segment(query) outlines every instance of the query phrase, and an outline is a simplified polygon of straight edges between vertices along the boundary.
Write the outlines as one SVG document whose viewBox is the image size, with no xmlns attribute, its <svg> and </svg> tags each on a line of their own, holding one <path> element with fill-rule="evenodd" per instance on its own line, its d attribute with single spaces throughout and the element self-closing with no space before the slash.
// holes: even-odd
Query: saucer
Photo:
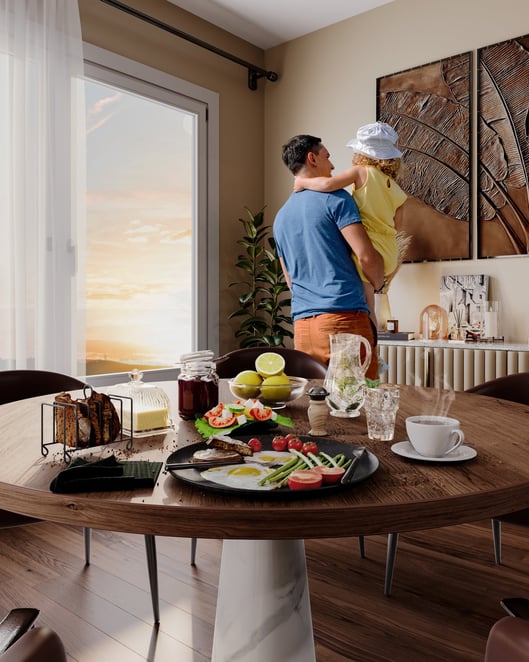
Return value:
<svg viewBox="0 0 529 662">
<path fill-rule="evenodd" d="M 477 451 L 473 448 L 466 445 L 462 445 L 451 453 L 440 457 L 430 457 L 421 455 L 416 451 L 408 440 L 396 443 L 391 446 L 391 450 L 398 455 L 404 457 L 411 459 L 429 462 L 455 462 L 469 460 L 477 456 Z"/>
</svg>

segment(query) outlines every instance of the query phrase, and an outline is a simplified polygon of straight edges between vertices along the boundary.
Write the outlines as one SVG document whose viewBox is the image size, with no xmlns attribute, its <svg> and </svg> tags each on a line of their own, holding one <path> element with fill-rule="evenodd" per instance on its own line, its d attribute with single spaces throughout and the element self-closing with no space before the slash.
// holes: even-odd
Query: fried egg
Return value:
<svg viewBox="0 0 529 662">
<path fill-rule="evenodd" d="M 293 456 L 290 452 L 284 451 L 266 450 L 264 451 L 254 452 L 251 458 L 251 461 L 261 463 L 268 465 L 281 465 L 285 464 L 293 458 Z"/>
<path fill-rule="evenodd" d="M 273 470 L 261 464 L 248 462 L 240 465 L 214 467 L 201 472 L 201 477 L 212 482 L 235 489 L 248 490 L 268 490 L 275 489 L 275 485 L 259 485 L 258 482 Z"/>
</svg>

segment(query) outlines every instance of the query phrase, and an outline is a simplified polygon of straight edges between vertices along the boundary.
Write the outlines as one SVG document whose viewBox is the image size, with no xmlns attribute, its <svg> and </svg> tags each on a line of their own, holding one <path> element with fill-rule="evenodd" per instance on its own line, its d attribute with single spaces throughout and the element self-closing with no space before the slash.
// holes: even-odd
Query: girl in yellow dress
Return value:
<svg viewBox="0 0 529 662">
<path fill-rule="evenodd" d="M 359 128 L 356 137 L 346 144 L 354 151 L 351 168 L 331 177 L 304 178 L 299 176 L 295 177 L 294 190 L 299 191 L 305 188 L 322 192 L 329 192 L 352 185 L 352 195 L 357 204 L 365 228 L 374 246 L 384 259 L 384 274 L 388 280 L 399 266 L 399 242 L 397 237 L 400 227 L 401 208 L 408 196 L 395 181 L 400 168 L 402 152 L 396 147 L 398 136 L 394 129 L 386 123 L 377 122 Z M 368 305 L 374 317 L 374 289 L 365 277 L 354 257 L 359 273 L 363 281 Z"/>
</svg>

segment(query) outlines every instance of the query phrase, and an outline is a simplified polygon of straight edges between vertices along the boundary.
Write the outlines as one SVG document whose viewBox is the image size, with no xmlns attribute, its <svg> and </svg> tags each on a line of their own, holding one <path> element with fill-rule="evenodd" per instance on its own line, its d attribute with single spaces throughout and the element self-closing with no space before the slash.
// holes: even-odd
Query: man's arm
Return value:
<svg viewBox="0 0 529 662">
<path fill-rule="evenodd" d="M 376 250 L 373 246 L 362 224 L 360 223 L 355 223 L 346 226 L 340 231 L 355 254 L 362 269 L 365 275 L 376 291 L 382 287 L 384 283 L 384 268 L 382 256 Z"/>
<path fill-rule="evenodd" d="M 280 262 L 286 282 L 289 288 L 290 290 L 291 288 L 291 279 L 289 274 L 287 271 L 282 257 L 280 257 Z"/>
</svg>

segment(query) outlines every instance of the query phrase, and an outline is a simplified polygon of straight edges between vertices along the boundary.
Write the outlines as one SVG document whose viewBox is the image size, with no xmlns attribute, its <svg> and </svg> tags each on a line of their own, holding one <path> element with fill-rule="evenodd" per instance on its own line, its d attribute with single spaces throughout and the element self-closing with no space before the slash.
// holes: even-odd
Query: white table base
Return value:
<svg viewBox="0 0 529 662">
<path fill-rule="evenodd" d="M 223 545 L 218 592 L 212 662 L 316 662 L 313 636 L 304 544 L 303 540 L 263 541 L 224 540 Z"/>
</svg>

